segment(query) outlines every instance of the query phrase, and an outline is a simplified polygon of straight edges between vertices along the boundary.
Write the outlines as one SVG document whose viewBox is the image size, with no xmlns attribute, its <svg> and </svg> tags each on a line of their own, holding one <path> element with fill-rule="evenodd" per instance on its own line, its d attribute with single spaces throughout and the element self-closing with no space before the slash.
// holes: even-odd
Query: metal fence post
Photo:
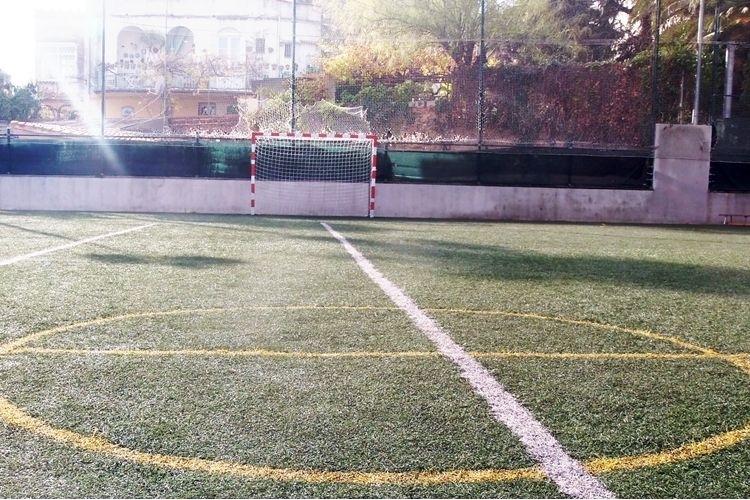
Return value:
<svg viewBox="0 0 750 500">
<path fill-rule="evenodd" d="M 480 15 L 480 36 L 479 59 L 479 78 L 477 119 L 478 135 L 478 148 L 481 149 L 484 141 L 485 103 L 485 84 L 484 80 L 485 74 L 485 13 L 486 0 L 481 0 Z"/>
<path fill-rule="evenodd" d="M 653 140 L 653 135 L 655 131 L 655 126 L 659 118 L 659 66 L 660 56 L 659 52 L 660 48 L 660 34 L 661 12 L 661 0 L 655 0 L 655 9 L 654 38 L 654 42 L 652 68 L 652 121 L 651 125 L 652 129 L 650 132 Z"/>
</svg>

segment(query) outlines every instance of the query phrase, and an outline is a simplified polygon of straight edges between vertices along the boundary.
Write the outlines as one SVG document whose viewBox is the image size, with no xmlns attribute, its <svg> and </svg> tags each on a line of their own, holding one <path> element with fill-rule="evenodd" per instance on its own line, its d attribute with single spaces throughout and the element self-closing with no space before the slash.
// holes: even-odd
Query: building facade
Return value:
<svg viewBox="0 0 750 500">
<path fill-rule="evenodd" d="M 90 0 L 88 12 L 87 34 L 71 42 L 70 37 L 55 42 L 55 36 L 47 36 L 39 56 L 38 81 L 44 80 L 51 89 L 56 78 L 44 68 L 56 64 L 65 70 L 65 80 L 75 82 L 79 90 L 88 96 L 90 114 L 101 114 L 97 109 L 101 101 L 108 125 L 146 131 L 158 131 L 185 128 L 191 121 L 209 128 L 212 122 L 223 128 L 237 119 L 237 98 L 256 95 L 261 88 L 281 89 L 292 75 L 294 59 L 297 76 L 303 77 L 317 72 L 322 28 L 321 10 L 309 0 L 131 0 L 124 2 L 108 0 Z M 55 88 L 72 93 L 71 85 L 67 84 Z"/>
<path fill-rule="evenodd" d="M 76 118 L 79 104 L 87 101 L 86 55 L 87 49 L 87 29 L 85 21 L 79 16 L 63 12 L 46 12 L 35 15 L 35 79 L 42 104 L 41 114 L 44 119 L 61 120 Z"/>
</svg>

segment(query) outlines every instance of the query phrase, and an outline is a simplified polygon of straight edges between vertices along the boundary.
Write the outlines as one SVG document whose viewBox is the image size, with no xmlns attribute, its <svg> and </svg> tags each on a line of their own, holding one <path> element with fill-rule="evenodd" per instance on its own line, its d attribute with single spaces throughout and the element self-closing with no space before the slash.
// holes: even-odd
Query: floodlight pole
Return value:
<svg viewBox="0 0 750 500">
<path fill-rule="evenodd" d="M 104 138 L 105 132 L 106 104 L 106 68 L 105 64 L 106 52 L 105 42 L 106 28 L 106 0 L 102 0 L 102 8 L 101 49 L 101 113 L 100 136 Z"/>
<path fill-rule="evenodd" d="M 291 71 L 291 118 L 290 125 L 292 133 L 296 131 L 296 51 L 296 35 L 297 13 L 297 0 L 292 0 L 292 24 Z"/>
<path fill-rule="evenodd" d="M 702 62 L 703 42 L 704 20 L 705 0 L 700 0 L 698 24 L 697 43 L 697 51 L 696 78 L 694 102 L 694 106 L 692 114 L 692 125 L 698 125 L 698 118 L 700 99 L 701 84 Z"/>
<path fill-rule="evenodd" d="M 651 125 L 654 128 L 659 118 L 659 92 L 658 88 L 659 84 L 660 42 L 661 12 L 661 0 L 655 0 L 655 21 L 654 25 L 653 42 L 652 83 L 651 95 L 652 101 L 651 118 L 652 116 Z"/>
<path fill-rule="evenodd" d="M 485 12 L 486 0 L 481 0 L 480 13 L 480 36 L 479 59 L 479 78 L 478 101 L 478 121 L 477 125 L 478 129 L 478 148 L 481 149 L 483 145 L 484 133 L 485 111 L 485 84 L 484 80 L 485 76 L 485 53 L 486 49 L 485 44 Z"/>
</svg>

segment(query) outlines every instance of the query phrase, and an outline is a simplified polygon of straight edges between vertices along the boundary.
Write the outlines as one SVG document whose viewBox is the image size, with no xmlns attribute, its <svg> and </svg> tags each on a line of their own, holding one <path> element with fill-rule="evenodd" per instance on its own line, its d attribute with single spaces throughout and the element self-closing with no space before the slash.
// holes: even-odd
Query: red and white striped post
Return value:
<svg viewBox="0 0 750 500">
<path fill-rule="evenodd" d="M 372 140 L 372 158 L 371 167 L 370 190 L 370 196 L 369 217 L 372 218 L 375 216 L 375 206 L 376 188 L 377 166 L 378 139 L 376 135 L 366 136 Z"/>
</svg>

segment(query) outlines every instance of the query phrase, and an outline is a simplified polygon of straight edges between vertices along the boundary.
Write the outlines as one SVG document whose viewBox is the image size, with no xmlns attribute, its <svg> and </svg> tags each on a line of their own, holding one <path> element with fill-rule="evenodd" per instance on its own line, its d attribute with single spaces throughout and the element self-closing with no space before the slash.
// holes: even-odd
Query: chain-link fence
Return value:
<svg viewBox="0 0 750 500">
<path fill-rule="evenodd" d="M 482 85 L 484 94 L 480 100 L 479 70 L 475 67 L 435 79 L 370 82 L 366 84 L 337 86 L 336 101 L 350 106 L 357 105 L 367 110 L 367 118 L 375 133 L 402 142 L 426 143 L 445 142 L 486 146 L 512 144 L 601 147 L 628 146 L 644 146 L 649 142 L 651 126 L 649 77 L 648 68 L 638 68 L 618 63 L 608 63 L 597 65 L 500 66 L 485 68 Z"/>
<path fill-rule="evenodd" d="M 647 39 L 627 57 L 612 39 L 577 43 L 577 57 L 569 57 L 570 48 L 539 41 L 491 41 L 483 59 L 480 55 L 481 40 L 460 41 L 472 48 L 461 61 L 444 64 L 414 59 L 409 67 L 387 71 L 388 61 L 378 59 L 343 78 L 328 65 L 338 42 L 327 38 L 320 9 L 312 1 L 273 2 L 274 16 L 262 11 L 236 12 L 237 2 L 217 2 L 211 15 L 194 15 L 199 1 L 135 1 L 106 3 L 107 11 L 91 12 L 100 25 L 63 46 L 51 30 L 38 46 L 55 52 L 59 67 L 38 83 L 47 133 L 176 136 L 206 136 L 245 138 L 254 130 L 321 132 L 371 132 L 392 143 L 419 146 L 483 149 L 511 144 L 602 149 L 649 149 L 653 140 L 654 122 L 690 123 L 696 102 L 698 123 L 715 125 L 718 147 L 741 147 L 744 123 L 750 115 L 748 44 L 739 42 L 707 43 L 703 49 L 700 98 L 696 101 L 696 44 L 663 42 Z M 458 40 L 442 40 L 420 53 L 440 54 L 441 48 Z M 366 62 L 351 60 L 350 67 L 364 66 Z M 536 55 L 514 60 L 513 54 Z"/>
</svg>

